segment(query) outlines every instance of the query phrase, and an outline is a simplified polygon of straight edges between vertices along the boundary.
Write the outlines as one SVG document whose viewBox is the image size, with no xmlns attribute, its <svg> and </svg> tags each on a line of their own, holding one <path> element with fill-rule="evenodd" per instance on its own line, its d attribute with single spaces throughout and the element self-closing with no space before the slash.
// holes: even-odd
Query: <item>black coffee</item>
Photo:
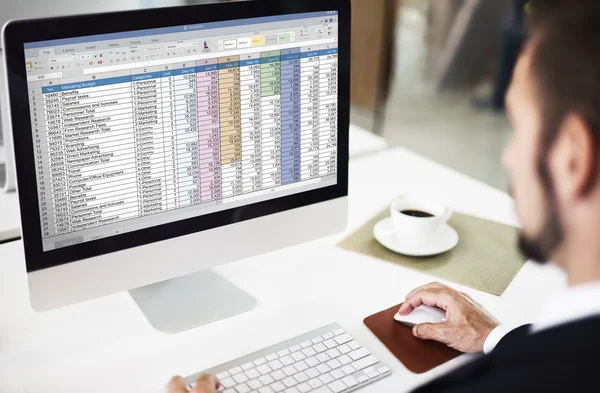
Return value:
<svg viewBox="0 0 600 393">
<path fill-rule="evenodd" d="M 433 214 L 428 213 L 423 211 L 413 210 L 404 210 L 400 213 L 413 217 L 424 218 L 433 217 Z"/>
</svg>

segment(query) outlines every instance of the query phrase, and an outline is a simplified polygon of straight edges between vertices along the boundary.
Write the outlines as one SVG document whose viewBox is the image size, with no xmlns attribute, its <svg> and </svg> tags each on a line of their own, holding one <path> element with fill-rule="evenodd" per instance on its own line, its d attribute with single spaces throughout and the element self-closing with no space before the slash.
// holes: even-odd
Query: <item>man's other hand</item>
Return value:
<svg viewBox="0 0 600 393">
<path fill-rule="evenodd" d="M 467 294 L 459 292 L 439 283 L 432 283 L 413 290 L 407 295 L 405 302 L 400 308 L 399 313 L 404 316 L 408 315 L 416 308 L 422 305 L 440 308 L 446 311 L 446 323 L 425 323 L 414 326 L 412 334 L 423 340 L 434 340 L 445 344 L 461 352 L 470 353 L 482 352 L 486 339 L 493 329 L 500 324 L 497 320 Z"/>
<path fill-rule="evenodd" d="M 193 390 L 190 392 L 197 393 L 216 393 L 220 386 L 220 384 L 216 377 L 209 375 L 201 375 L 198 379 Z M 167 393 L 189 393 L 185 383 L 183 377 L 177 376 L 173 377 L 167 386 Z"/>
</svg>

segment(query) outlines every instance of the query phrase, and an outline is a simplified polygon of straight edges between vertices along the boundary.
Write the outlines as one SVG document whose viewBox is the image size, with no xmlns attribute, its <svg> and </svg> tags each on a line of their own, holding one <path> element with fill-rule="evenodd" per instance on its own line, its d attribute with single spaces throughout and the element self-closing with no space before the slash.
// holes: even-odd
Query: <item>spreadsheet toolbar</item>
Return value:
<svg viewBox="0 0 600 393">
<path fill-rule="evenodd" d="M 45 251 L 153 225 L 158 217 L 166 223 L 189 217 L 229 208 L 228 202 L 249 203 L 336 184 L 338 149 L 338 49 L 336 41 L 313 40 L 308 42 L 276 42 L 256 48 L 231 48 L 225 53 L 185 54 L 185 62 L 158 57 L 152 65 L 121 67 L 109 71 L 29 81 L 29 94 L 42 234 Z"/>
</svg>

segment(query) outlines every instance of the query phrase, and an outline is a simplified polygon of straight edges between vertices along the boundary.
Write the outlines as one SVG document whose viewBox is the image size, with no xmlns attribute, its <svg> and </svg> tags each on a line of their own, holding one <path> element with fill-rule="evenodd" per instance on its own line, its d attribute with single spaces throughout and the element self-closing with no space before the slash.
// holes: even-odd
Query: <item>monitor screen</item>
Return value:
<svg viewBox="0 0 600 393">
<path fill-rule="evenodd" d="M 43 251 L 48 251 L 329 186 L 337 184 L 338 140 L 338 11 L 325 11 L 189 25 L 24 43 L 43 247 Z"/>
</svg>

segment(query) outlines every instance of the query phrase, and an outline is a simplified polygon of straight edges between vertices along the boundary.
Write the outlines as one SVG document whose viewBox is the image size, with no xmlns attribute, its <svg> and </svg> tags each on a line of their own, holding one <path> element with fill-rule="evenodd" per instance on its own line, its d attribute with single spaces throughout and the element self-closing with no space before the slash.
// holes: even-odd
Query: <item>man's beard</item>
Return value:
<svg viewBox="0 0 600 393">
<path fill-rule="evenodd" d="M 551 259 L 553 252 L 560 246 L 563 236 L 563 228 L 559 217 L 558 206 L 555 194 L 553 190 L 552 179 L 543 158 L 538 161 L 538 172 L 544 189 L 546 209 L 546 221 L 539 234 L 534 238 L 529 238 L 523 233 L 520 234 L 519 241 L 519 248 L 521 252 L 525 257 L 538 263 L 542 264 Z"/>
<path fill-rule="evenodd" d="M 557 214 L 553 214 L 546 223 L 542 231 L 534 238 L 529 238 L 522 233 L 519 235 L 519 248 L 522 254 L 527 258 L 538 263 L 543 264 L 550 259 L 552 254 L 560 244 L 562 237 L 562 228 L 559 220 Z"/>
</svg>

